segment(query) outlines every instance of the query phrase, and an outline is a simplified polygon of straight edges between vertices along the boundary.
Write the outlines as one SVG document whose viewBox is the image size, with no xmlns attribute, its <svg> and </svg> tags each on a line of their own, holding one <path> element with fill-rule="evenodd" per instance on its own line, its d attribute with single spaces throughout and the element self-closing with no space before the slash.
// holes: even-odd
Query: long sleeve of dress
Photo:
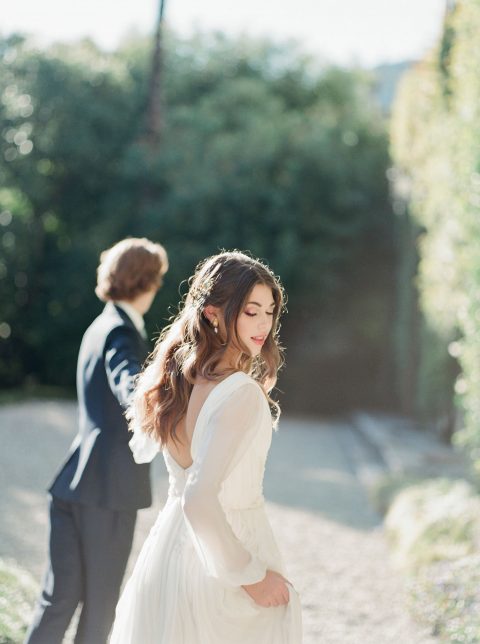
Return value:
<svg viewBox="0 0 480 644">
<path fill-rule="evenodd" d="M 138 424 L 134 418 L 133 427 L 133 436 L 129 442 L 129 446 L 132 452 L 134 460 L 138 464 L 151 462 L 160 450 L 160 446 L 158 442 L 149 435 L 144 432 L 143 431 L 139 423 Z"/>
<path fill-rule="evenodd" d="M 209 420 L 200 444 L 184 491 L 183 504 L 184 515 L 196 549 L 208 573 L 228 586 L 239 586 L 255 583 L 263 579 L 266 573 L 266 566 L 247 551 L 235 535 L 227 519 L 219 500 L 219 493 L 223 482 L 239 462 L 247 450 L 257 429 L 265 401 L 262 392 L 254 382 L 244 384 L 227 397 Z"/>
</svg>

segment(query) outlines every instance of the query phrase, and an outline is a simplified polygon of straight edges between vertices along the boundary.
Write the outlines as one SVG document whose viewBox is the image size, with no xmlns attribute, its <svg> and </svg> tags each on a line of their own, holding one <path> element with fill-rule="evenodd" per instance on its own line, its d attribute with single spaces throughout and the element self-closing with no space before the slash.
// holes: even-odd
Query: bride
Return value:
<svg viewBox="0 0 480 644">
<path fill-rule="evenodd" d="M 223 252 L 202 262 L 190 282 L 190 290 L 175 320 L 160 336 L 148 366 L 139 379 L 129 418 L 134 434 L 130 444 L 136 462 L 149 462 L 161 448 L 169 475 L 169 497 L 147 539 L 118 604 L 110 644 L 301 644 L 301 609 L 297 593 L 285 577 L 282 561 L 266 515 L 262 487 L 265 463 L 272 436 L 271 407 L 278 413 L 278 405 L 268 397 L 282 359 L 278 339 L 278 322 L 283 303 L 281 286 L 267 266 L 239 252 Z"/>
</svg>

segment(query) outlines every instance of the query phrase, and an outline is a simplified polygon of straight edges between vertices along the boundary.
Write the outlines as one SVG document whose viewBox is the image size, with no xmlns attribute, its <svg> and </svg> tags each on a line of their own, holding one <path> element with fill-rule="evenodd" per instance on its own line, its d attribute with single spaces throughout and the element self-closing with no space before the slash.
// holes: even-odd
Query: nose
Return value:
<svg viewBox="0 0 480 644">
<path fill-rule="evenodd" d="M 262 331 L 270 328 L 271 324 L 271 317 L 265 313 L 260 316 L 259 317 L 259 327 Z"/>
</svg>

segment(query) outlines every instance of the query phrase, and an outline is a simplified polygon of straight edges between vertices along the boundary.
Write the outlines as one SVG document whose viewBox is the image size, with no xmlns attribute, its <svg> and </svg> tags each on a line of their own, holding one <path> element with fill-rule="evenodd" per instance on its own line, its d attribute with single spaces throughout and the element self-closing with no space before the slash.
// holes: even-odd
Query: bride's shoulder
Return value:
<svg viewBox="0 0 480 644">
<path fill-rule="evenodd" d="M 214 408 L 220 409 L 225 407 L 236 408 L 240 407 L 244 405 L 248 407 L 257 407 L 259 403 L 267 401 L 267 397 L 262 385 L 250 375 L 242 371 L 236 371 L 228 375 L 212 388 L 210 383 L 210 393 L 208 396 L 208 402 Z"/>
<path fill-rule="evenodd" d="M 235 373 L 230 377 L 224 381 L 226 384 L 222 397 L 224 402 L 228 400 L 230 403 L 234 401 L 241 405 L 242 404 L 249 406 L 259 403 L 265 402 L 267 398 L 264 389 L 260 383 L 247 373 L 239 371 Z"/>
<path fill-rule="evenodd" d="M 249 374 L 245 372 L 241 371 L 237 371 L 232 374 L 224 380 L 230 380 L 231 388 L 232 390 L 241 389 L 250 386 L 259 391 L 263 391 L 261 384 Z"/>
</svg>

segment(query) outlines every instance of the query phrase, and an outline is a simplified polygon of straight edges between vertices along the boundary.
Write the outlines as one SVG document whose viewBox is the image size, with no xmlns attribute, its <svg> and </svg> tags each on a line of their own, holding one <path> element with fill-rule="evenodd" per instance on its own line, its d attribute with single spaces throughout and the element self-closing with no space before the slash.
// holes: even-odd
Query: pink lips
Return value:
<svg viewBox="0 0 480 644">
<path fill-rule="evenodd" d="M 258 345 L 262 347 L 265 341 L 265 338 L 262 339 L 258 339 L 254 337 L 250 338 Z"/>
</svg>

